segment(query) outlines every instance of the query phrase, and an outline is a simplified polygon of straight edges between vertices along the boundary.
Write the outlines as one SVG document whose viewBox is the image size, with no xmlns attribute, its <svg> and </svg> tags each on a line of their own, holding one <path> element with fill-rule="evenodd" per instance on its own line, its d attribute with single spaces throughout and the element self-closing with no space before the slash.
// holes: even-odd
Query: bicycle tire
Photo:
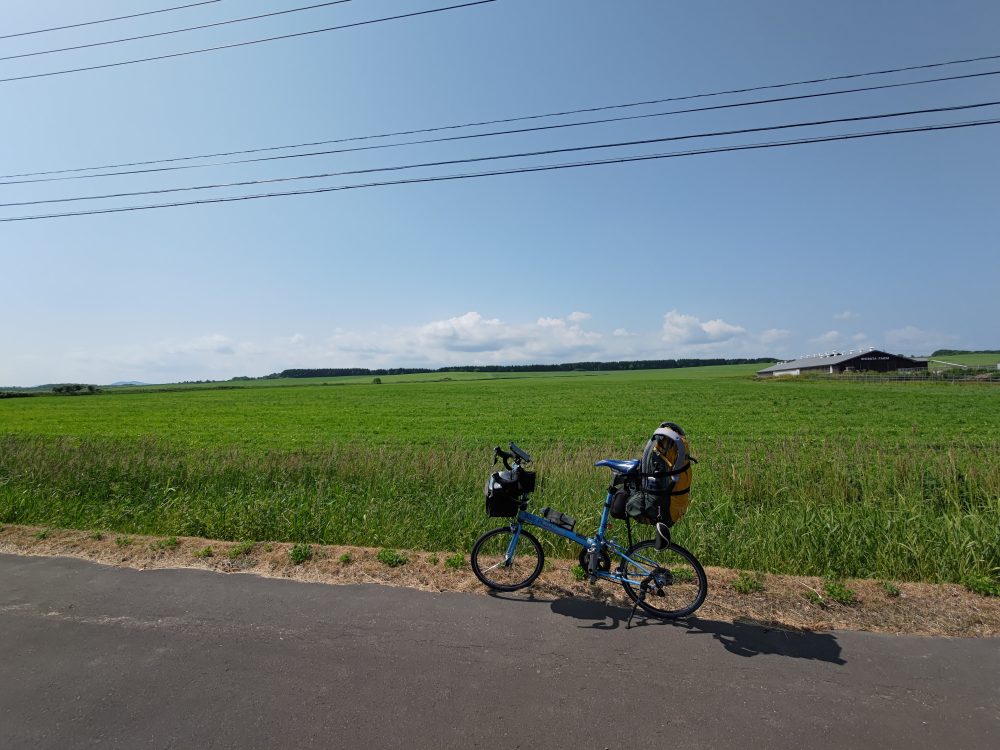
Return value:
<svg viewBox="0 0 1000 750">
<path fill-rule="evenodd" d="M 497 556 L 504 556 L 513 532 L 509 526 L 494 529 L 481 535 L 472 548 L 470 559 L 472 569 L 477 578 L 486 586 L 497 591 L 514 591 L 531 585 L 541 572 L 544 560 L 544 553 L 538 540 L 529 532 L 522 530 L 515 554 L 520 560 L 513 559 L 505 565 Z M 521 571 L 525 570 L 525 563 L 530 565 L 529 555 L 534 554 L 535 562 L 526 576 L 521 577 Z M 511 574 L 504 580 L 488 574 L 501 569 Z M 522 546 L 522 540 L 528 543 L 526 548 Z M 519 554 L 523 549 L 527 554 Z M 481 554 L 486 559 L 480 560 Z"/>
<path fill-rule="evenodd" d="M 672 576 L 679 578 L 681 571 L 689 571 L 681 580 L 675 580 L 663 587 L 664 593 L 662 597 L 666 606 L 658 606 L 648 603 L 651 597 L 656 601 L 661 598 L 655 587 L 648 590 L 644 601 L 640 599 L 639 594 L 631 584 L 623 581 L 622 585 L 629 597 L 642 609 L 648 613 L 661 618 L 671 620 L 690 615 L 704 603 L 708 590 L 706 574 L 702 566 L 692 553 L 679 545 L 672 543 L 662 550 L 655 550 L 655 540 L 647 540 L 633 545 L 626 550 L 626 555 L 636 558 L 641 557 L 669 570 L 673 567 Z M 620 571 L 626 574 L 630 568 L 635 568 L 625 559 Z M 681 602 L 683 606 L 671 608 L 675 602 Z M 691 568 L 679 564 L 682 560 Z"/>
</svg>

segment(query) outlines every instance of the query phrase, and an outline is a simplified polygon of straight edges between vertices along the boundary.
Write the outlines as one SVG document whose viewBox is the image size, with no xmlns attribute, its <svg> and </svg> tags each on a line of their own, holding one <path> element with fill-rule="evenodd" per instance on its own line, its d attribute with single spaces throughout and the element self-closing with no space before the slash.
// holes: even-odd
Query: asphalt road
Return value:
<svg viewBox="0 0 1000 750">
<path fill-rule="evenodd" d="M 105 567 L 78 560 L 0 555 L 0 748 L 396 748 L 820 748 L 987 748 L 1000 736 L 1000 640 L 946 639 L 854 633 L 797 634 L 698 619 L 675 625 L 649 621 L 626 631 L 626 611 L 571 599 L 505 599 L 465 594 L 437 594 L 378 586 L 331 586 L 189 570 L 141 571 Z"/>
</svg>

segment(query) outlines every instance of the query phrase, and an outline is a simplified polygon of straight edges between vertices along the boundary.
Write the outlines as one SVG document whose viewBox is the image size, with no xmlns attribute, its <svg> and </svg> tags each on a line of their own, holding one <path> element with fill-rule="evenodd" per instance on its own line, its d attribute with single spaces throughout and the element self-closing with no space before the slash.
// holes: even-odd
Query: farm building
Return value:
<svg viewBox="0 0 1000 750">
<path fill-rule="evenodd" d="M 926 369 L 928 364 L 927 359 L 915 359 L 874 349 L 863 351 L 853 351 L 846 353 L 837 352 L 801 358 L 776 364 L 756 372 L 758 377 L 769 377 L 798 375 L 805 372 L 835 374 L 849 372 L 861 372 L 865 371 L 888 372 L 907 369 Z"/>
</svg>

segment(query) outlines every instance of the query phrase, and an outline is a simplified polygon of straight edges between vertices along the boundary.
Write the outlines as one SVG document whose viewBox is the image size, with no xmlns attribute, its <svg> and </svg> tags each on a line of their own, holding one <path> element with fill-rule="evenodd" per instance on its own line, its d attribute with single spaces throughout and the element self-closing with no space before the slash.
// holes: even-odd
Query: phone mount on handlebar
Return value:
<svg viewBox="0 0 1000 750">
<path fill-rule="evenodd" d="M 521 462 L 526 463 L 530 463 L 532 460 L 531 456 L 517 446 L 514 442 L 510 442 L 509 447 L 513 454 L 519 458 Z"/>
</svg>

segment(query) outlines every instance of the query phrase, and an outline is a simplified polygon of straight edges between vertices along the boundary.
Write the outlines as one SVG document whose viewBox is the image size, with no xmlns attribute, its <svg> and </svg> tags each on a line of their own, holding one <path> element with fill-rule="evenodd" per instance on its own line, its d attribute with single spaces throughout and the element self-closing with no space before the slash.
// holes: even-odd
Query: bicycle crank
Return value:
<svg viewBox="0 0 1000 750">
<path fill-rule="evenodd" d="M 596 574 L 599 572 L 608 572 L 611 567 L 611 561 L 610 556 L 606 550 L 592 551 L 585 548 L 581 550 L 579 557 L 579 563 L 581 567 L 589 576 L 591 584 L 596 581 Z"/>
</svg>

